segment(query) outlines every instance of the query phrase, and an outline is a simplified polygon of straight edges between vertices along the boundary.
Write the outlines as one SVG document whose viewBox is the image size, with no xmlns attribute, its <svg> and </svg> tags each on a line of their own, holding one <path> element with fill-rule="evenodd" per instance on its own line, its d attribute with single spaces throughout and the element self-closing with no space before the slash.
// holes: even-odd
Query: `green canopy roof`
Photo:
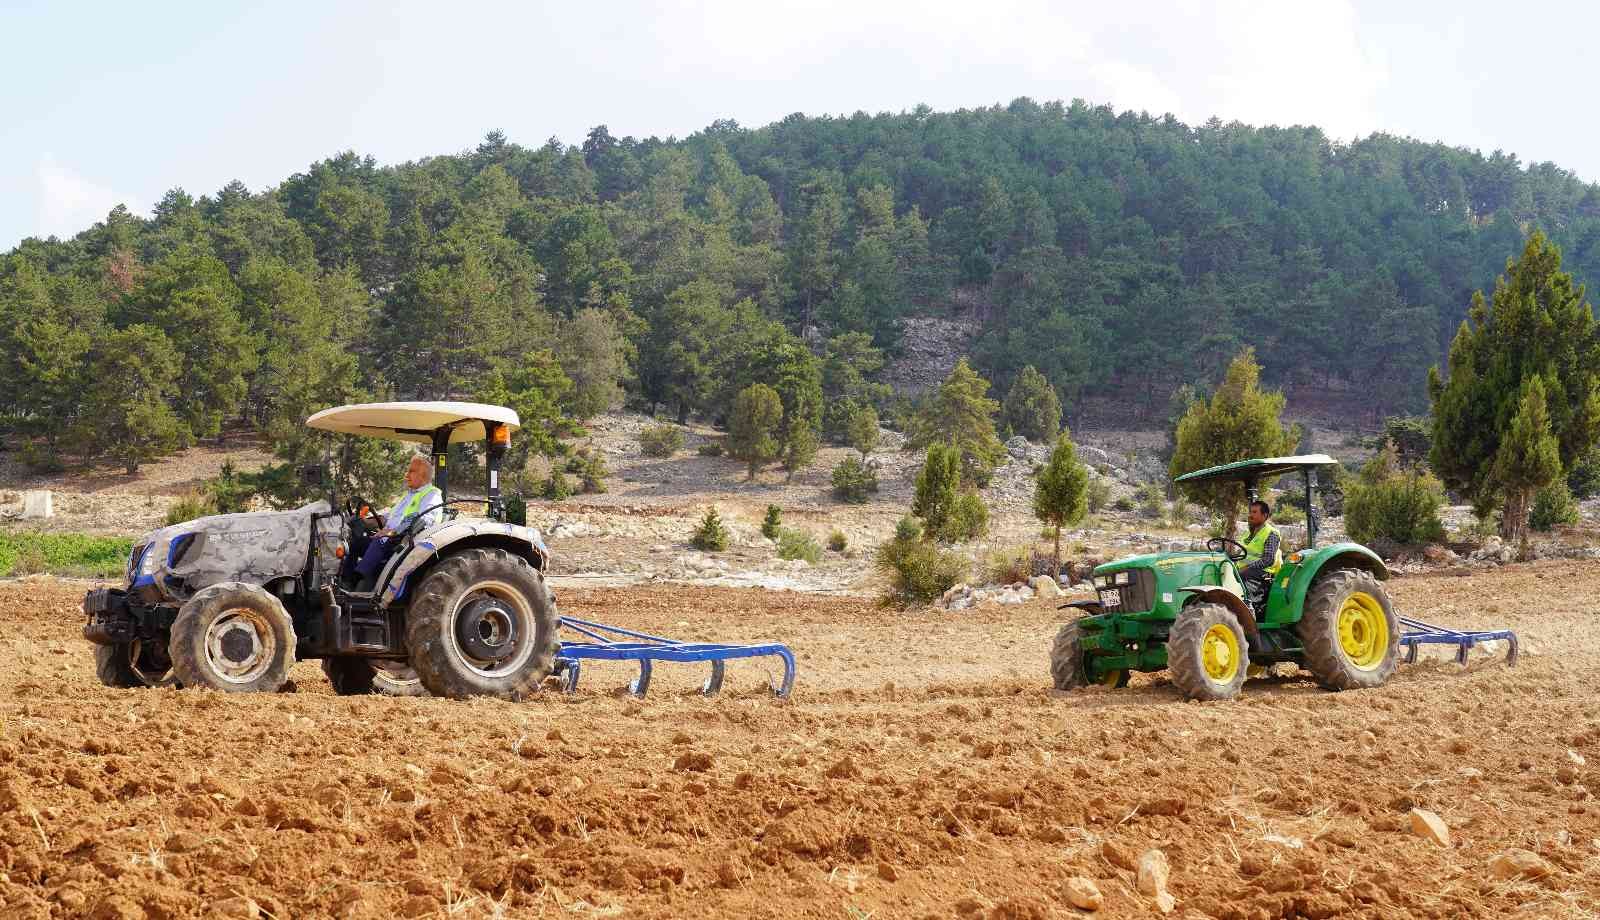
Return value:
<svg viewBox="0 0 1600 920">
<path fill-rule="evenodd" d="M 1245 481 L 1280 475 L 1288 472 L 1321 466 L 1337 465 L 1337 461 L 1323 453 L 1299 456 L 1249 459 L 1190 472 L 1177 477 L 1176 482 L 1191 482 L 1211 480 L 1224 480 Z"/>
</svg>

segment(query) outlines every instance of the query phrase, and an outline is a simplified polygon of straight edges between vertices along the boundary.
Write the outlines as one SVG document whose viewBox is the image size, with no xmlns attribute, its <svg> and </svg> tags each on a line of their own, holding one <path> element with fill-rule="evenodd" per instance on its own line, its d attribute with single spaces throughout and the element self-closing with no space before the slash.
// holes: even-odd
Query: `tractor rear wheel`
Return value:
<svg viewBox="0 0 1600 920">
<path fill-rule="evenodd" d="M 1305 664 L 1325 688 L 1335 690 L 1370 688 L 1385 684 L 1396 669 L 1400 648 L 1400 628 L 1390 600 L 1381 582 L 1370 572 L 1360 569 L 1342 569 L 1320 575 L 1308 591 L 1296 631 L 1305 650 Z"/>
<path fill-rule="evenodd" d="M 557 625 L 555 602 L 540 573 L 525 560 L 499 549 L 469 549 L 443 559 L 421 582 L 407 614 L 407 640 L 413 666 L 424 687 L 435 695 L 453 698 L 484 696 L 515 699 L 535 693 L 554 665 Z"/>
<path fill-rule="evenodd" d="M 132 688 L 174 686 L 176 681 L 171 672 L 172 664 L 165 647 L 147 640 L 135 640 L 131 642 L 94 646 L 97 676 L 104 686 L 118 688 Z"/>
<path fill-rule="evenodd" d="M 322 659 L 321 667 L 337 695 L 351 695 L 376 694 L 405 697 L 426 696 L 427 692 L 413 669 L 399 662 L 382 661 L 352 656 L 336 656 Z"/>
<path fill-rule="evenodd" d="M 259 586 L 237 583 L 222 583 L 201 590 L 181 607 L 171 629 L 169 648 L 174 675 L 186 687 L 204 687 L 225 692 L 275 692 L 282 688 L 295 661 L 296 636 L 291 618 L 278 598 Z"/>
<path fill-rule="evenodd" d="M 1243 630 L 1235 614 L 1220 604 L 1203 603 L 1192 605 L 1181 611 L 1170 632 L 1167 641 L 1168 667 L 1175 685 L 1191 700 L 1230 700 L 1237 697 L 1246 678 L 1248 666 L 1248 647 Z"/>
<path fill-rule="evenodd" d="M 1081 631 L 1076 621 L 1064 625 L 1058 632 L 1051 651 L 1051 672 L 1054 689 L 1067 690 L 1088 686 L 1097 681 L 1091 681 L 1081 645 Z M 1114 670 L 1102 675 L 1097 684 L 1117 688 L 1126 687 L 1129 681 L 1129 673 L 1124 670 Z"/>
</svg>

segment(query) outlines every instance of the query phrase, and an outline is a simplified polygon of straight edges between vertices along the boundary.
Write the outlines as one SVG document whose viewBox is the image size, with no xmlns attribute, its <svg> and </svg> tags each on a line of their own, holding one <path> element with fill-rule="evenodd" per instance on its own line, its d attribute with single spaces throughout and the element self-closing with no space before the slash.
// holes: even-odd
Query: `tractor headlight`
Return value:
<svg viewBox="0 0 1600 920">
<path fill-rule="evenodd" d="M 1112 587 L 1114 583 L 1113 576 L 1109 575 L 1103 575 L 1095 578 L 1095 585 L 1099 588 L 1108 588 Z"/>
<path fill-rule="evenodd" d="M 151 544 L 146 547 L 143 558 L 139 567 L 139 575 L 144 576 L 150 576 L 154 574 L 161 562 L 161 553 L 157 551 L 155 544 Z"/>
<path fill-rule="evenodd" d="M 131 551 L 126 569 L 128 578 L 130 581 L 138 574 L 138 568 L 144 554 L 148 548 L 148 545 L 135 545 Z"/>
<path fill-rule="evenodd" d="M 1113 583 L 1119 586 L 1131 584 L 1132 578 L 1132 573 L 1125 570 L 1115 574 Z"/>
</svg>

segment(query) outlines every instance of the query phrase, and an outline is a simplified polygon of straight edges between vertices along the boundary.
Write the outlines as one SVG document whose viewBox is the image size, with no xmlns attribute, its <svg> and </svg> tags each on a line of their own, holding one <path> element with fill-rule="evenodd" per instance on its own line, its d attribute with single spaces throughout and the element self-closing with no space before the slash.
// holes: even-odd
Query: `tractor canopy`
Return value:
<svg viewBox="0 0 1600 920">
<path fill-rule="evenodd" d="M 1337 465 L 1337 461 L 1323 453 L 1297 456 L 1248 459 L 1194 471 L 1176 477 L 1175 482 L 1233 481 L 1240 482 L 1250 482 L 1291 472 L 1313 470 L 1318 467 Z"/>
<path fill-rule="evenodd" d="M 447 435 L 445 444 L 485 440 L 489 435 L 489 426 L 503 425 L 510 433 L 520 428 L 520 419 L 514 410 L 488 403 L 442 402 L 395 402 L 346 405 L 322 410 L 309 417 L 306 422 L 309 428 L 361 436 L 433 445 L 442 429 Z"/>
</svg>

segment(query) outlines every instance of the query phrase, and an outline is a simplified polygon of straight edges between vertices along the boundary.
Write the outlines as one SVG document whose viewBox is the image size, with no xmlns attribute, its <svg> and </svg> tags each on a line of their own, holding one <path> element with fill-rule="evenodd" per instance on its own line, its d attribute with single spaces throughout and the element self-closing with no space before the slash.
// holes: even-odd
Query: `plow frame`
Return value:
<svg viewBox="0 0 1600 920">
<path fill-rule="evenodd" d="M 1515 633 L 1509 629 L 1466 631 L 1454 630 L 1401 615 L 1400 621 L 1405 630 L 1399 641 L 1406 650 L 1404 662 L 1408 664 L 1415 663 L 1421 644 L 1455 645 L 1457 649 L 1455 659 L 1458 664 L 1466 665 L 1471 647 L 1477 644 L 1489 641 L 1506 641 L 1509 645 L 1506 661 L 1508 666 L 1515 666 L 1519 655 L 1519 644 Z"/>
<path fill-rule="evenodd" d="M 701 693 L 710 696 L 720 692 L 727 660 L 772 656 L 780 659 L 785 669 L 781 681 L 770 686 L 773 694 L 781 700 L 789 697 L 796 674 L 796 659 L 788 647 L 779 643 L 750 644 L 746 645 L 679 641 L 606 624 L 561 616 L 559 626 L 591 640 L 561 644 L 557 650 L 556 673 L 562 678 L 564 691 L 571 693 L 577 689 L 584 660 L 638 661 L 639 673 L 628 685 L 628 691 L 636 697 L 646 696 L 651 679 L 653 662 L 710 662 L 711 672 L 701 688 Z"/>
</svg>

